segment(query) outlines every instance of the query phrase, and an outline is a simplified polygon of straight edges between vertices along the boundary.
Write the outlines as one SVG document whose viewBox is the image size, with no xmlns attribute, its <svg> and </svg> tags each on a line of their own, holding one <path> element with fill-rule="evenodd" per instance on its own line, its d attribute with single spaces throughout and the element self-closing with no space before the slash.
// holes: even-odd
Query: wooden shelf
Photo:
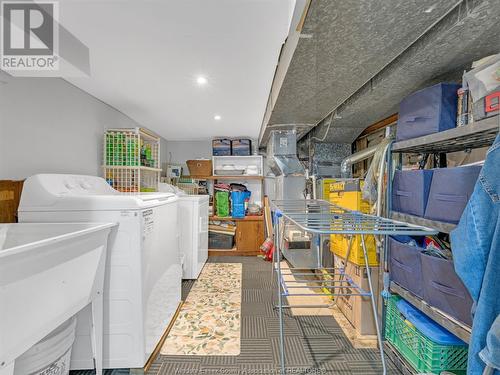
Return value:
<svg viewBox="0 0 500 375">
<path fill-rule="evenodd" d="M 208 249 L 209 252 L 226 252 L 237 251 L 237 249 L 235 245 L 233 248 L 229 249 L 218 249 L 214 248 L 212 249 Z"/>
<path fill-rule="evenodd" d="M 240 251 L 235 247 L 232 249 L 208 249 L 208 255 L 211 256 L 255 256 L 260 254 L 260 251 Z"/>
<path fill-rule="evenodd" d="M 234 176 L 204 176 L 206 177 L 198 176 L 183 176 L 183 178 L 188 178 L 202 180 L 263 180 L 264 178 L 263 176 L 249 175 L 238 175 Z"/>
<path fill-rule="evenodd" d="M 394 282 L 390 282 L 390 288 L 391 292 L 398 294 L 431 319 L 467 343 L 469 342 L 471 333 L 471 327 L 450 317 L 438 309 L 431 306 L 426 302 L 409 291 Z"/>
<path fill-rule="evenodd" d="M 261 221 L 265 218 L 264 217 L 263 215 L 257 215 L 255 216 L 245 216 L 245 218 L 239 218 L 225 217 L 211 216 L 210 215 L 209 220 L 222 221 Z"/>
</svg>

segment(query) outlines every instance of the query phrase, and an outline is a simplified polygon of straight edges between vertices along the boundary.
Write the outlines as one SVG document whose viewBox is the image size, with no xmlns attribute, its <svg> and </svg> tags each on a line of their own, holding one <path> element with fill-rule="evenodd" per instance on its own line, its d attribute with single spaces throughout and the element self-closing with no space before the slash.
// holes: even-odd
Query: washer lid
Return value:
<svg viewBox="0 0 500 375">
<path fill-rule="evenodd" d="M 178 196 L 179 200 L 188 201 L 200 202 L 201 203 L 210 201 L 209 200 L 209 195 L 185 195 L 183 196 Z"/>
<path fill-rule="evenodd" d="M 39 211 L 89 211 L 112 210 L 141 209 L 176 201 L 177 197 L 171 193 L 121 193 L 114 189 L 101 177 L 81 175 L 49 174 L 40 174 L 29 177 L 24 183 L 19 209 L 20 212 Z"/>
</svg>

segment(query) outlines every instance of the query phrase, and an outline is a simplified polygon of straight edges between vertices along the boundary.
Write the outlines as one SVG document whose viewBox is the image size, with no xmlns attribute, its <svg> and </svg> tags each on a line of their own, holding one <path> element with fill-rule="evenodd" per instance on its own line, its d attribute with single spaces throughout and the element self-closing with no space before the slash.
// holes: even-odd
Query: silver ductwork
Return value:
<svg viewBox="0 0 500 375">
<path fill-rule="evenodd" d="M 352 165 L 356 163 L 364 160 L 369 158 L 374 155 L 377 149 L 378 149 L 378 145 L 375 145 L 362 150 L 356 153 L 351 155 L 343 160 L 341 164 L 341 178 L 352 178 Z"/>
<path fill-rule="evenodd" d="M 273 130 L 270 137 L 270 141 L 267 146 L 267 158 L 268 166 L 275 176 L 305 176 L 305 170 L 297 156 L 297 135 L 295 130 Z"/>
</svg>

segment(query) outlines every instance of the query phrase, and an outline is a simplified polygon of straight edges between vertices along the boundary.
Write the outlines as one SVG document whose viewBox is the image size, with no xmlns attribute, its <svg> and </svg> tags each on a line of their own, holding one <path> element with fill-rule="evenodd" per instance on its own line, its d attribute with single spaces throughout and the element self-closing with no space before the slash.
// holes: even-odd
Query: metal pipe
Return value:
<svg viewBox="0 0 500 375">
<path fill-rule="evenodd" d="M 377 310 L 375 298 L 375 293 L 372 282 L 371 277 L 371 270 L 369 266 L 367 248 L 366 250 L 365 238 L 363 234 L 361 234 L 361 241 L 367 275 L 368 283 L 370 291 L 370 295 L 372 307 L 373 316 L 376 330 L 380 356 L 381 356 L 382 368 L 382 374 L 385 375 L 387 374 L 385 359 L 384 354 L 384 349 L 382 339 L 382 333 L 379 326 Z"/>
<path fill-rule="evenodd" d="M 341 163 L 341 178 L 348 178 L 352 177 L 352 173 L 351 168 L 352 164 L 367 159 L 375 154 L 375 153 L 379 145 L 375 145 L 362 150 L 345 158 Z"/>
<path fill-rule="evenodd" d="M 284 336 L 284 331 L 283 308 L 283 299 L 281 281 L 282 283 L 281 264 L 280 257 L 281 251 L 280 216 L 282 215 L 277 215 L 277 219 L 275 224 L 276 228 L 277 238 L 277 242 L 275 245 L 275 249 L 277 257 L 277 272 L 278 294 L 278 302 L 279 320 L 280 360 L 280 374 L 285 375 L 285 359 Z"/>
<path fill-rule="evenodd" d="M 317 183 L 317 179 L 315 175 L 314 174 L 311 176 L 312 186 L 313 199 L 317 199 L 317 189 L 316 185 Z"/>
<path fill-rule="evenodd" d="M 384 177 L 386 162 L 387 153 L 389 149 L 390 143 L 389 141 L 385 147 L 384 146 L 383 156 L 380 160 L 379 174 L 377 182 L 377 201 L 376 206 L 377 204 L 376 214 L 378 217 L 382 216 L 382 207 L 383 209 L 382 198 L 384 189 L 383 188 L 384 181 Z"/>
</svg>

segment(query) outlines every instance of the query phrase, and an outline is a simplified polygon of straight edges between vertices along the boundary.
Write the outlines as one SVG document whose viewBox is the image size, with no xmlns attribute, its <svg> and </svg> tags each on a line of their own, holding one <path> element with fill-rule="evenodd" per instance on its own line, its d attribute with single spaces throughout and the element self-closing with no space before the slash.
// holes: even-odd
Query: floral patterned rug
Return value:
<svg viewBox="0 0 500 375">
<path fill-rule="evenodd" d="M 241 307 L 242 263 L 207 263 L 203 269 L 198 279 L 193 286 L 161 350 L 162 355 L 240 355 L 240 327 Z"/>
</svg>

